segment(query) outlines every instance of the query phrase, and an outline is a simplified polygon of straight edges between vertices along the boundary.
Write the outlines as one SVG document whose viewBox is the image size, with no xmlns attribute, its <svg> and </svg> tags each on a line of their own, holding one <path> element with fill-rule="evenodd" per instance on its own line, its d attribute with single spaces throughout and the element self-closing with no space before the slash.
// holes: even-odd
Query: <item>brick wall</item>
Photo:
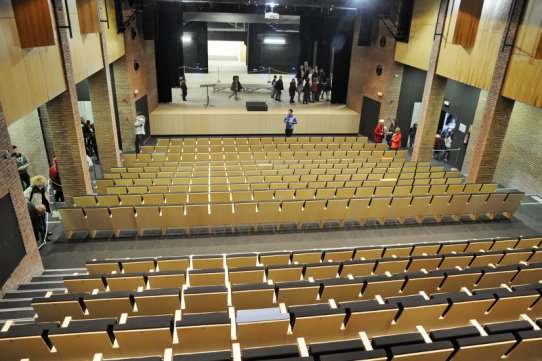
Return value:
<svg viewBox="0 0 542 361">
<path fill-rule="evenodd" d="M 379 29 L 375 45 L 361 47 L 357 45 L 358 43 L 361 17 L 359 15 L 356 20 L 352 50 L 348 90 L 346 106 L 357 112 L 361 112 L 363 97 L 365 96 L 374 100 L 381 102 L 380 117 L 390 117 L 395 118 L 400 89 L 400 82 L 402 78 L 402 65 L 394 63 L 395 45 L 395 40 L 385 26 L 379 21 Z M 387 41 L 385 47 L 381 47 L 379 43 L 380 36 L 385 36 Z M 383 70 L 379 77 L 376 73 L 376 67 L 380 64 Z M 394 78 L 392 75 L 400 73 L 398 78 Z M 382 97 L 377 96 L 379 92 L 383 93 Z"/>
<path fill-rule="evenodd" d="M 39 119 L 40 118 L 42 126 L 43 138 L 49 159 L 49 164 L 53 163 L 54 150 L 51 130 L 47 110 L 45 105 L 43 105 L 38 108 Z"/>
<path fill-rule="evenodd" d="M 471 129 L 470 137 L 465 156 L 461 171 L 462 174 L 467 175 L 472 161 L 472 158 L 475 152 L 479 129 L 482 119 L 484 112 L 484 108 L 487 101 L 488 93 L 487 91 L 481 90 L 475 115 Z"/>
<path fill-rule="evenodd" d="M 28 282 L 33 277 L 42 273 L 43 267 L 36 241 L 34 235 L 25 200 L 22 192 L 17 168 L 15 160 L 12 158 L 5 159 L 0 156 L 0 199 L 8 194 L 11 196 L 15 214 L 19 224 L 18 224 L 24 244 L 26 254 L 9 278 L 0 290 L 0 299 L 8 291 L 16 289 L 22 283 Z M 12 143 L 1 104 L 0 105 L 0 149 L 9 150 Z"/>
<path fill-rule="evenodd" d="M 139 32 L 136 38 L 132 40 L 129 29 L 125 33 L 125 45 L 128 70 L 129 70 L 133 90 L 138 89 L 138 94 L 134 95 L 134 102 L 147 94 L 147 99 L 149 112 L 157 108 L 158 101 L 156 71 L 154 41 L 148 41 L 144 40 L 141 32 Z M 139 65 L 139 69 L 135 72 L 134 65 L 135 60 Z"/>
<path fill-rule="evenodd" d="M 412 161 L 427 161 L 431 159 L 434 139 L 438 127 L 438 123 L 446 86 L 446 79 L 437 75 L 436 72 L 442 39 L 448 4 L 449 0 L 442 0 L 440 5 L 429 62 L 420 112 L 420 116 L 412 156 Z"/>
<path fill-rule="evenodd" d="M 542 168 L 540 165 L 540 156 L 542 153 L 542 145 L 540 137 L 542 133 L 542 109 L 516 101 L 511 115 L 493 180 L 508 187 L 512 187 L 517 188 L 529 194 L 533 194 L 542 195 Z"/>
<path fill-rule="evenodd" d="M 528 0 L 518 0 L 513 3 L 509 20 L 509 26 L 502 39 L 502 48 L 498 55 L 493 74 L 483 115 L 481 119 L 476 145 L 476 150 L 472 157 L 467 177 L 467 182 L 491 182 L 493 179 L 498 160 L 514 104 L 513 100 L 505 98 L 500 95 L 502 91 L 507 68 L 512 54 L 513 47 L 504 45 L 514 43 L 518 30 L 523 18 L 523 14 Z"/>
<path fill-rule="evenodd" d="M 40 175 L 48 176 L 49 163 L 42 133 L 39 117 L 37 111 L 34 111 L 17 120 L 8 126 L 9 135 L 13 144 L 17 145 L 22 154 L 26 156 L 30 164 L 28 171 L 31 176 Z"/>
<path fill-rule="evenodd" d="M 118 60 L 113 63 L 114 70 L 115 86 L 120 129 L 122 141 L 122 148 L 124 152 L 135 150 L 135 137 L 133 125 L 136 113 L 135 110 L 135 103 L 130 74 L 128 69 L 127 56 L 123 56 Z"/>
</svg>

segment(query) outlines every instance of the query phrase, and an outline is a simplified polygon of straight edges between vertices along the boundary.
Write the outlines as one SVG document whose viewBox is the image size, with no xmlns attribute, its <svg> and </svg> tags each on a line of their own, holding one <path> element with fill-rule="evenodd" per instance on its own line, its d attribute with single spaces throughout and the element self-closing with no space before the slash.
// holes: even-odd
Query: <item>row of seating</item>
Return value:
<svg viewBox="0 0 542 361">
<path fill-rule="evenodd" d="M 287 168 L 294 168 L 311 167 L 304 164 L 352 164 L 351 167 L 361 167 L 366 163 L 371 163 L 370 167 L 395 165 L 400 166 L 430 166 L 430 162 L 407 162 L 405 158 L 400 157 L 396 157 L 370 156 L 372 157 L 338 158 L 292 159 L 269 159 L 223 160 L 212 160 L 170 161 L 151 161 L 149 162 L 128 160 L 134 165 L 124 164 L 125 167 L 183 167 L 183 170 L 191 171 L 192 170 L 225 169 L 229 170 L 254 169 L 273 166 L 274 169 Z M 327 167 L 322 165 L 316 167 Z"/>
<path fill-rule="evenodd" d="M 357 221 L 363 226 L 368 219 L 376 219 L 381 225 L 387 220 L 396 220 L 402 224 L 408 219 L 414 219 L 421 224 L 427 216 L 439 222 L 447 215 L 457 222 L 463 216 L 467 216 L 472 220 L 476 220 L 483 216 L 493 219 L 499 214 L 509 219 L 519 206 L 524 197 L 523 193 L 484 193 L 480 194 L 466 194 L 423 196 L 386 197 L 316 200 L 270 201 L 230 203 L 190 204 L 185 205 L 94 207 L 68 207 L 59 209 L 61 220 L 69 239 L 75 231 L 89 232 L 93 239 L 100 230 L 114 231 L 117 237 L 124 230 L 137 230 L 141 236 L 149 229 L 158 230 L 165 235 L 169 230 L 183 228 L 188 235 L 192 227 L 206 227 L 210 231 L 213 226 L 228 226 L 234 231 L 240 225 L 254 226 L 256 232 L 261 225 L 268 224 L 279 230 L 282 224 L 295 224 L 299 230 L 304 223 L 316 223 L 322 228 L 327 221 L 337 221 L 341 227 L 348 221 Z"/>
<path fill-rule="evenodd" d="M 312 263 L 340 262 L 362 260 L 376 260 L 382 258 L 427 256 L 451 254 L 529 249 L 542 247 L 542 237 L 518 237 L 516 238 L 494 238 L 470 240 L 393 245 L 378 246 L 351 247 L 328 249 L 313 249 L 293 251 L 273 251 L 273 252 L 207 255 L 133 258 L 94 260 L 87 261 L 85 267 L 90 275 L 100 275 L 112 273 L 120 273 L 173 271 L 193 269 L 251 267 L 262 265 L 267 266 Z M 516 259 L 517 264 L 525 259 Z"/>
<path fill-rule="evenodd" d="M 84 353 L 98 349 L 107 357 L 122 356 L 127 357 L 156 355 L 159 351 L 170 347 L 175 353 L 231 350 L 233 343 L 239 343 L 241 349 L 292 344 L 299 338 L 303 338 L 306 344 L 357 339 L 362 331 L 365 339 L 377 348 L 384 335 L 402 335 L 423 329 L 429 332 L 452 327 L 467 327 L 474 323 L 488 331 L 501 328 L 494 323 L 525 320 L 531 331 L 535 331 L 535 318 L 542 316 L 540 304 L 542 285 L 513 288 L 500 288 L 469 292 L 460 292 L 437 294 L 429 298 L 426 294 L 351 301 L 331 301 L 316 305 L 286 306 L 246 310 L 231 308 L 226 312 L 218 312 L 199 314 L 188 314 L 178 310 L 174 314 L 155 316 L 131 316 L 126 312 L 117 320 L 111 317 L 106 324 L 103 320 L 65 320 L 60 328 L 56 322 L 36 334 L 35 330 L 29 335 L 25 327 L 8 325 L 0 334 L 0 348 L 7 355 L 23 356 L 38 351 L 51 351 L 53 346 L 57 356 L 79 360 Z M 21 342 L 28 342 L 27 337 L 34 337 L 34 348 L 21 349 Z M 518 341 L 513 337 L 507 345 L 510 350 Z M 97 334 L 103 334 L 101 342 L 96 342 Z M 94 337 L 95 341 L 90 343 L 90 337 Z M 174 288 L 171 293 L 179 293 Z M 148 305 L 159 303 L 150 301 Z"/>
<path fill-rule="evenodd" d="M 182 145 L 200 145 L 209 144 L 213 145 L 248 144 L 264 144 L 299 143 L 352 143 L 359 142 L 366 143 L 368 138 L 364 136 L 359 136 L 294 136 L 286 138 L 282 136 L 272 137 L 212 137 L 208 138 L 204 137 L 190 138 L 161 138 L 157 139 L 157 146 Z"/>
<path fill-rule="evenodd" d="M 339 150 L 387 150 L 387 144 L 381 144 L 357 142 L 354 143 L 346 142 L 344 143 L 270 143 L 266 144 L 236 145 L 175 145 L 163 146 L 159 145 L 153 146 L 141 146 L 141 153 L 206 153 L 237 152 L 288 151 L 296 151 L 300 150 L 309 151 L 315 150 L 319 151 L 332 150 L 330 151 Z"/>
<path fill-rule="evenodd" d="M 298 150 L 300 151 L 240 152 L 208 153 L 153 153 L 123 154 L 123 160 L 125 165 L 130 166 L 136 162 L 155 162 L 178 161 L 216 161 L 267 160 L 293 160 L 328 159 L 338 159 L 345 158 L 354 159 L 358 157 L 363 158 L 367 158 L 372 157 L 378 160 L 380 158 L 406 158 L 407 154 L 407 150 L 385 150 L 371 151 L 367 150 L 357 151 L 345 151 L 341 150 L 331 151 L 308 151 Z"/>
<path fill-rule="evenodd" d="M 186 172 L 186 175 L 199 176 L 204 176 L 203 172 L 211 176 L 225 176 L 232 172 L 242 171 L 243 173 L 255 170 L 277 172 L 276 174 L 296 174 L 295 171 L 317 169 L 333 169 L 384 168 L 392 168 L 387 171 L 422 172 L 445 171 L 444 167 L 440 166 L 432 166 L 427 162 L 406 162 L 401 159 L 398 160 L 374 163 L 375 162 L 342 162 L 338 163 L 326 162 L 321 163 L 317 162 L 288 163 L 266 162 L 251 162 L 251 164 L 238 163 L 236 166 L 231 164 L 195 166 L 194 163 L 186 163 L 186 165 L 169 167 L 165 166 L 129 167 L 111 167 L 111 173 L 139 173 L 148 172 L 152 173 L 171 172 Z M 380 169 L 375 172 L 382 172 Z M 294 173 L 291 173 L 292 169 Z"/>
<path fill-rule="evenodd" d="M 344 181 L 334 177 L 334 180 L 299 181 L 252 182 L 210 184 L 206 183 L 166 185 L 163 177 L 160 182 L 150 179 L 155 184 L 147 185 L 143 182 L 132 182 L 138 185 L 130 185 L 130 180 L 118 182 L 114 180 L 104 180 L 97 185 L 98 192 L 109 195 L 145 194 L 150 193 L 187 193 L 196 199 L 205 199 L 197 193 L 205 193 L 216 194 L 216 200 L 229 201 L 241 197 L 226 197 L 219 195 L 225 193 L 252 192 L 256 194 L 271 194 L 271 196 L 255 197 L 240 196 L 245 200 L 304 199 L 384 196 L 391 195 L 401 196 L 416 195 L 495 193 L 497 191 L 496 184 L 471 184 L 455 183 L 459 178 L 429 178 L 399 180 L 393 179 Z M 234 179 L 231 181 L 240 181 L 243 179 Z M 172 179 L 173 183 L 177 179 Z"/>
<path fill-rule="evenodd" d="M 74 197 L 75 206 L 123 205 L 127 206 L 138 205 L 186 204 L 207 203 L 267 201 L 309 200 L 343 198 L 359 198 L 393 196 L 410 196 L 458 194 L 477 194 L 496 193 L 496 184 L 436 185 L 394 186 L 396 187 L 382 186 L 340 187 L 345 182 L 326 182 L 326 188 L 298 188 L 299 184 L 307 186 L 307 184 L 302 182 L 290 183 L 260 183 L 247 185 L 248 190 L 237 190 L 236 186 L 233 191 L 211 191 L 195 192 L 195 186 L 171 186 L 164 188 L 165 193 L 149 193 L 156 190 L 161 190 L 157 186 L 107 187 L 107 195 L 100 195 L 78 196 Z"/>
<path fill-rule="evenodd" d="M 262 284 L 266 286 L 283 282 L 310 281 L 303 285 L 319 288 L 311 282 L 324 279 L 364 277 L 401 274 L 406 272 L 447 271 L 426 275 L 428 281 L 431 285 L 431 290 L 424 289 L 429 293 L 441 291 L 449 292 L 451 287 L 459 289 L 465 287 L 471 289 L 494 287 L 503 284 L 511 285 L 524 283 L 526 275 L 533 270 L 517 272 L 525 265 L 542 263 L 542 251 L 529 249 L 515 250 L 392 258 L 385 258 L 376 260 L 339 261 L 324 263 L 308 263 L 302 264 L 196 269 L 169 271 L 97 274 L 66 276 L 63 281 L 69 293 L 89 292 L 134 291 L 141 289 L 173 288 L 207 286 L 221 286 L 245 284 Z M 414 286 L 402 284 L 400 293 L 412 292 Z M 456 269 L 472 269 L 470 273 L 457 274 Z M 413 280 L 412 274 L 406 274 L 407 279 Z M 316 303 L 316 297 L 309 303 Z M 322 290 L 320 286 L 319 298 Z M 414 291 L 419 290 L 419 285 Z M 284 300 L 279 302 L 289 303 Z"/>
</svg>

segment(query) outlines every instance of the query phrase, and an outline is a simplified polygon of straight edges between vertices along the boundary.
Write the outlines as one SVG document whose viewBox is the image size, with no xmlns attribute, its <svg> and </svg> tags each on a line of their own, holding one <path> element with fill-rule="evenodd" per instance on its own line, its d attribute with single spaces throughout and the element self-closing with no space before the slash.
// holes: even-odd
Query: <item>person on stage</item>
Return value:
<svg viewBox="0 0 542 361">
<path fill-rule="evenodd" d="M 275 100 L 280 102 L 281 100 L 282 89 L 283 90 L 284 90 L 283 79 L 282 81 L 282 76 L 279 76 L 279 78 L 275 84 L 276 95 L 275 96 Z"/>
<path fill-rule="evenodd" d="M 232 94 L 228 97 L 230 98 L 233 96 L 235 96 L 235 100 L 239 100 L 238 91 L 239 93 L 242 89 L 242 86 L 239 80 L 239 76 L 234 76 L 233 79 L 230 89 L 232 92 Z"/>
<path fill-rule="evenodd" d="M 289 109 L 288 113 L 285 117 L 284 119 L 284 123 L 286 124 L 285 132 L 285 136 L 287 137 L 291 137 L 293 133 L 294 126 L 298 123 L 296 118 L 293 114 L 293 110 Z"/>
<path fill-rule="evenodd" d="M 186 80 L 183 76 L 180 81 L 180 86 L 182 94 L 182 99 L 183 101 L 187 101 L 186 97 L 187 95 L 187 87 Z"/>
</svg>

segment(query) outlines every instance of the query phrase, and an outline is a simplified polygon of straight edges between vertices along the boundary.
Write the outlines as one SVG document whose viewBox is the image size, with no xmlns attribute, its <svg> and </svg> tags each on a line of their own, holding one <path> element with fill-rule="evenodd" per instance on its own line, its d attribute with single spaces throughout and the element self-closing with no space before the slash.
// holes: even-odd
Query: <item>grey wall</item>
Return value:
<svg viewBox="0 0 542 361">
<path fill-rule="evenodd" d="M 408 135 L 408 131 L 412 119 L 413 107 L 415 102 L 421 102 L 423 95 L 424 86 L 426 77 L 426 72 L 416 68 L 405 65 L 404 68 L 399 100 L 396 117 L 399 126 L 403 131 L 403 135 Z M 404 136 L 402 139 L 402 146 L 407 146 L 408 136 Z"/>
<path fill-rule="evenodd" d="M 443 106 L 442 110 L 451 114 L 457 117 L 458 121 L 454 134 L 452 144 L 452 149 L 461 148 L 458 155 L 452 154 L 448 161 L 448 162 L 456 167 L 456 168 L 461 169 L 466 151 L 466 147 L 463 143 L 465 134 L 459 131 L 459 123 L 465 124 L 467 130 L 473 122 L 480 94 L 480 89 L 476 88 L 448 79 L 445 91 L 445 100 L 450 101 L 449 107 Z M 443 118 L 439 124 L 439 130 L 442 129 L 442 124 Z"/>
<path fill-rule="evenodd" d="M 299 50 L 299 34 L 276 33 L 265 24 L 250 24 L 248 34 L 248 71 L 252 72 L 256 69 L 271 67 L 282 72 L 287 72 L 296 73 L 291 67 L 298 66 Z M 284 38 L 287 44 L 263 44 L 263 38 L 267 37 Z"/>
</svg>

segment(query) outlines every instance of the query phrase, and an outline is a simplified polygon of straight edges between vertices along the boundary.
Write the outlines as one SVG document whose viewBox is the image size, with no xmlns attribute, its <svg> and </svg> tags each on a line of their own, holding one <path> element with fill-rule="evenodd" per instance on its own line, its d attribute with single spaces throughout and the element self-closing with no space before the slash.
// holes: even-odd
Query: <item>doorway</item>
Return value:
<svg viewBox="0 0 542 361">
<path fill-rule="evenodd" d="M 381 103 L 365 96 L 363 98 L 361 115 L 360 118 L 359 130 L 359 134 L 369 137 L 369 139 L 373 139 L 373 132 L 379 120 Z"/>
</svg>

